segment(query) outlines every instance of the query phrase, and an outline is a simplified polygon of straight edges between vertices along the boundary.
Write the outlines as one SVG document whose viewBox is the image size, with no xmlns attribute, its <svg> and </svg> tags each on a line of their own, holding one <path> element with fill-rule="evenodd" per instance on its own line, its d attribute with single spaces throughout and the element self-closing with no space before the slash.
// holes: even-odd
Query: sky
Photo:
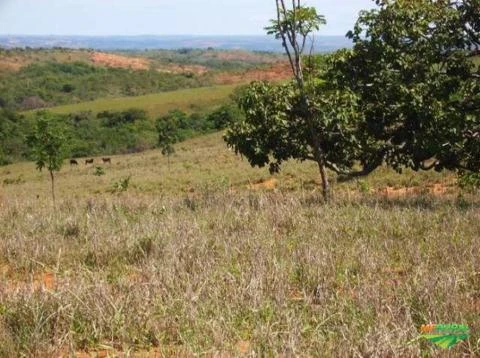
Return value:
<svg viewBox="0 0 480 358">
<path fill-rule="evenodd" d="M 264 28 L 275 14 L 275 0 L 269 0 L 0 0 L 0 34 L 57 35 L 209 35 L 257 35 L 264 34 Z M 352 28 L 360 10 L 374 7 L 373 0 L 311 0 L 304 3 L 310 6 L 315 6 L 327 19 L 327 25 L 320 30 L 320 35 L 343 35 Z"/>
</svg>

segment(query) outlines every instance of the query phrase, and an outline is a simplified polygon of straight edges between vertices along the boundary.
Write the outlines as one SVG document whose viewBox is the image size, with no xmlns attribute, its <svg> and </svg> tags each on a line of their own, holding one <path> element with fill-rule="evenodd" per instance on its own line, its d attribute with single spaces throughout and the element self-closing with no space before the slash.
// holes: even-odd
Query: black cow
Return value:
<svg viewBox="0 0 480 358">
<path fill-rule="evenodd" d="M 107 158 L 109 157 L 105 158 L 102 158 L 102 160 L 104 164 L 108 163 L 110 164 L 112 163 L 111 158 Z"/>
<path fill-rule="evenodd" d="M 94 163 L 94 159 L 86 159 L 85 161 L 85 165 L 92 164 Z"/>
<path fill-rule="evenodd" d="M 77 160 L 73 159 L 70 159 L 70 165 L 73 166 L 78 166 L 78 164 L 79 164 Z"/>
</svg>

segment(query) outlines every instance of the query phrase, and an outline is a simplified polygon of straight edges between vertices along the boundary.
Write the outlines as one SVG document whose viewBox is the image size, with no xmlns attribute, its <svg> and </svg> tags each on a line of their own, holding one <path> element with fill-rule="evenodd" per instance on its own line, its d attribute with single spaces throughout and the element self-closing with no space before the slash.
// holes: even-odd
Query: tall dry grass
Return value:
<svg viewBox="0 0 480 358">
<path fill-rule="evenodd" d="M 5 201 L 0 209 L 0 356 L 60 356 L 98 347 L 110 347 L 117 352 L 131 352 L 158 347 L 162 355 L 285 356 L 377 356 L 480 355 L 479 319 L 480 305 L 480 240 L 479 202 L 474 198 L 452 199 L 427 196 L 391 199 L 365 194 L 324 204 L 315 195 L 305 191 L 283 192 L 228 191 L 219 189 L 167 197 L 149 197 L 130 193 L 64 200 L 53 213 L 50 203 L 27 198 Z M 428 322 L 469 324 L 472 331 L 470 339 L 445 354 L 417 338 L 420 325 Z"/>
</svg>

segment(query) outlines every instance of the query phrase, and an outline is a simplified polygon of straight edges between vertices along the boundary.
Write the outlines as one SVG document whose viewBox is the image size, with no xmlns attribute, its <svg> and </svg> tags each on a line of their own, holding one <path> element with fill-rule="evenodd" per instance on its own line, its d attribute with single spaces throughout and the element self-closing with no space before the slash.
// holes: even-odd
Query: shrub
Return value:
<svg viewBox="0 0 480 358">
<path fill-rule="evenodd" d="M 102 176 L 106 174 L 104 168 L 100 166 L 97 166 L 95 169 L 94 175 L 97 176 Z"/>
<path fill-rule="evenodd" d="M 113 184 L 111 192 L 116 193 L 120 193 L 128 190 L 130 183 L 131 176 L 128 176 L 128 177 L 120 179 Z"/>
</svg>

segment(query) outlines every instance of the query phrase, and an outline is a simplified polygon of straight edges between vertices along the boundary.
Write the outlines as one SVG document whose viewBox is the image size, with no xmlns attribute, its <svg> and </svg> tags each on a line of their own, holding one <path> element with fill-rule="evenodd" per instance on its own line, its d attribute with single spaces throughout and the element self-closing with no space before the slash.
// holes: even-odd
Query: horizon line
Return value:
<svg viewBox="0 0 480 358">
<path fill-rule="evenodd" d="M 266 37 L 270 38 L 275 41 L 278 41 L 274 37 L 266 34 L 132 34 L 128 35 L 118 34 L 94 34 L 96 35 L 88 34 L 33 34 L 11 33 L 0 33 L 0 36 L 14 36 L 37 37 Z M 317 34 L 316 37 L 346 37 L 346 35 L 334 34 L 324 34 L 326 35 Z"/>
</svg>

